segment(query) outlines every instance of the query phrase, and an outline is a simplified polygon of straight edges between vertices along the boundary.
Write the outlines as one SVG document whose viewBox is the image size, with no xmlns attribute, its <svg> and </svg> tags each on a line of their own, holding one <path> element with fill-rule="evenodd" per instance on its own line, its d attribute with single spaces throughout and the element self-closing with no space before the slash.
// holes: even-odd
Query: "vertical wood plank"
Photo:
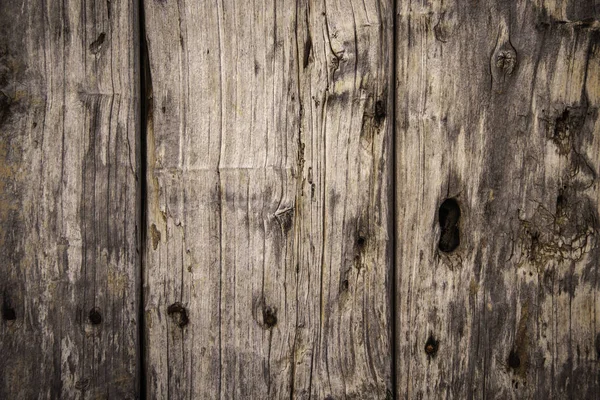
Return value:
<svg viewBox="0 0 600 400">
<path fill-rule="evenodd" d="M 137 48 L 137 7 L 131 2 L 64 1 L 4 1 L 0 3 L 0 228 L 0 288 L 2 319 L 0 323 L 0 399 L 58 398 L 115 398 L 132 399 L 137 396 L 137 348 L 138 276 L 137 231 L 139 191 L 137 179 L 139 118 Z"/>
<path fill-rule="evenodd" d="M 598 121 L 600 61 L 599 10 L 594 1 L 483 1 L 466 4 L 457 1 L 399 2 L 397 13 L 396 181 L 397 265 L 397 390 L 401 398 L 554 398 L 597 398 L 599 391 L 600 329 L 598 325 L 599 211 L 600 125 Z"/>
<path fill-rule="evenodd" d="M 390 1 L 268 1 L 169 2 L 148 0 L 144 4 L 151 83 L 151 110 L 148 120 L 148 231 L 145 279 L 148 396 L 156 398 L 383 398 L 392 393 L 391 308 L 391 189 L 392 39 L 392 10 Z"/>
</svg>

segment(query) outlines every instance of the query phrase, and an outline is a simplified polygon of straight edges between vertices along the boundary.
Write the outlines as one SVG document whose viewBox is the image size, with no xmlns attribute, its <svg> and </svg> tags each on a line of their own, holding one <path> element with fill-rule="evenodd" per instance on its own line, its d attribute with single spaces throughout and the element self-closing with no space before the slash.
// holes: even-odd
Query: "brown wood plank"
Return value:
<svg viewBox="0 0 600 400">
<path fill-rule="evenodd" d="M 487 1 L 465 3 L 456 1 L 398 2 L 397 31 L 396 163 L 397 283 L 397 388 L 400 398 L 593 399 L 600 393 L 599 271 L 600 125 L 597 120 L 600 101 L 600 10 L 594 1 Z M 443 202 L 454 198 L 460 209 L 459 219 L 455 204 Z"/>
<path fill-rule="evenodd" d="M 0 195 L 0 290 L 2 313 L 0 324 L 0 399 L 62 398 L 113 398 L 132 399 L 137 396 L 137 324 L 138 302 L 137 206 L 139 198 L 137 176 L 138 159 L 139 107 L 137 32 L 137 6 L 132 2 L 24 1 L 0 2 Z"/>
<path fill-rule="evenodd" d="M 146 1 L 144 5 L 151 83 L 148 129 L 148 234 L 144 281 L 147 352 L 147 391 L 150 398 L 384 398 L 391 393 L 391 189 L 392 27 L 391 1 L 259 1 L 227 2 Z"/>
</svg>

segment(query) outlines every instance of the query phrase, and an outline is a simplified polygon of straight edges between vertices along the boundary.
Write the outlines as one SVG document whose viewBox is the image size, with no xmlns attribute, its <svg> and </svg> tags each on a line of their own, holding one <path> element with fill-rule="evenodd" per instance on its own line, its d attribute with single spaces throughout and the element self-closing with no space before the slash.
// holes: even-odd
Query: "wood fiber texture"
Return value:
<svg viewBox="0 0 600 400">
<path fill-rule="evenodd" d="M 328 1 L 294 1 L 146 1 L 144 10 L 149 63 L 148 98 L 148 232 L 144 278 L 147 394 L 151 398 L 299 398 L 385 398 L 392 393 L 391 267 L 392 257 L 391 147 L 393 15 L 392 1 Z"/>
<path fill-rule="evenodd" d="M 396 272 L 396 341 L 398 398 L 513 399 L 597 399 L 600 394 L 599 216 L 600 125 L 597 118 L 600 101 L 600 6 L 596 1 L 438 1 L 420 2 L 398 1 L 396 24 Z"/>
<path fill-rule="evenodd" d="M 0 1 L 0 295 L 2 319 L 0 325 L 0 399 L 72 399 L 105 398 L 134 399 L 138 392 L 138 324 L 139 263 L 137 232 L 139 219 L 138 162 L 139 112 L 137 6 L 127 1 L 17 1 Z"/>
<path fill-rule="evenodd" d="M 410 399 L 600 399 L 600 185 L 600 2 L 596 0 L 235 0 L 51 1 L 15 0 L 0 3 L 0 399 Z"/>
</svg>

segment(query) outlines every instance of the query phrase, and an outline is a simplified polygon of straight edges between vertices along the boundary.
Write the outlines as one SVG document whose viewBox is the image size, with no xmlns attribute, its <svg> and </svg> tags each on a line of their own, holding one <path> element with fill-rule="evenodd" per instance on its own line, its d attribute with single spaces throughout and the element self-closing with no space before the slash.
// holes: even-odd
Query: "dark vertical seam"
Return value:
<svg viewBox="0 0 600 400">
<path fill-rule="evenodd" d="M 88 284 L 87 275 L 87 253 L 88 249 L 87 242 L 87 222 L 84 216 L 87 210 L 86 193 L 86 185 L 87 159 L 85 151 L 86 139 L 84 135 L 81 142 L 82 150 L 82 156 L 83 160 L 82 165 L 82 202 L 84 203 L 80 208 L 81 212 L 79 216 L 80 222 L 80 226 L 83 226 L 82 258 L 83 270 L 83 308 L 79 310 L 83 324 L 85 320 L 85 314 L 84 309 L 87 305 L 87 288 Z M 85 43 L 87 42 L 86 33 L 86 13 L 87 1 L 83 1 L 81 20 L 83 41 L 82 42 L 82 52 L 86 48 Z M 85 334 L 82 339 L 82 362 L 79 368 L 82 379 L 85 375 L 86 345 Z M 87 59 L 84 52 L 82 55 L 84 66 L 84 73 L 87 73 Z M 89 97 L 84 95 L 84 105 L 88 111 Z M 84 116 L 84 132 L 86 127 L 86 123 L 89 123 L 88 118 Z M 82 397 L 86 396 L 86 387 L 82 391 Z M 92 128 L 88 126 L 89 130 Z"/>
<path fill-rule="evenodd" d="M 397 0 L 392 0 L 393 13 L 392 22 L 392 49 L 391 53 L 392 61 L 391 82 L 393 86 L 391 106 L 391 130 L 389 142 L 390 142 L 391 160 L 391 178 L 389 199 L 391 198 L 391 214 L 392 221 L 387 223 L 390 228 L 391 245 L 392 245 L 390 265 L 390 277 L 391 285 L 390 289 L 391 301 L 391 352 L 392 358 L 391 363 L 392 387 L 391 391 L 393 400 L 398 398 L 397 380 L 397 347 L 398 335 L 396 322 L 397 316 L 397 262 L 399 254 L 397 254 L 397 234 L 398 230 L 397 221 L 397 191 L 396 193 L 397 181 L 396 132 L 397 125 L 396 120 L 397 77 L 396 73 L 398 65 L 397 48 L 398 33 L 396 23 L 398 12 L 398 4 Z"/>
<path fill-rule="evenodd" d="M 108 135 L 106 157 L 110 159 L 113 113 L 115 94 L 113 59 L 112 22 L 110 18 L 110 11 L 111 3 L 106 1 L 108 26 L 110 49 L 110 68 L 111 88 L 110 107 L 108 123 Z M 111 162 L 107 162 L 106 214 L 105 216 L 106 230 L 106 237 L 107 243 L 105 244 L 108 249 L 112 249 L 111 230 L 111 209 Z M 115 148 L 114 153 L 115 161 L 114 166 L 118 165 L 118 138 L 119 130 L 117 124 L 115 135 Z M 103 299 L 103 303 L 101 309 L 104 313 L 108 309 L 107 298 L 112 299 L 113 295 L 107 290 L 107 296 Z M 105 381 L 109 382 L 108 373 L 108 366 L 109 362 L 104 362 L 104 377 Z M 111 398 L 110 391 L 115 389 L 107 386 L 106 391 L 107 398 Z M 114 369 L 114 361 L 115 355 L 113 354 L 110 361 L 111 366 L 111 370 Z M 118 182 L 118 173 L 115 167 L 115 174 L 116 182 Z M 114 345 L 114 335 L 110 344 L 112 349 Z M 128 197 L 128 186 L 125 190 L 126 199 Z M 116 191 L 120 190 L 117 183 L 114 187 Z M 128 252 L 125 248 L 125 257 L 127 260 Z M 109 265 L 107 262 L 107 277 L 109 273 Z M 125 223 L 129 222 L 126 215 L 124 218 Z M 115 224 L 115 232 L 118 229 L 117 224 Z M 119 110 L 117 110 L 117 122 L 118 120 Z M 128 151 L 132 150 L 128 147 Z"/>
<path fill-rule="evenodd" d="M 138 380 L 136 384 L 139 398 L 143 400 L 147 399 L 146 358 L 146 346 L 145 333 L 146 325 L 145 316 L 144 273 L 146 249 L 147 215 L 147 133 L 148 103 L 146 86 L 151 84 L 149 60 L 146 38 L 144 4 L 143 0 L 139 0 L 137 13 L 138 35 L 138 54 L 136 60 L 139 73 L 139 95 L 140 113 L 138 122 L 140 131 L 138 161 L 139 159 L 138 185 L 139 189 L 138 210 L 138 220 L 139 232 L 135 232 L 139 241 L 138 246 L 139 268 L 137 273 L 138 287 L 138 356 Z"/>
<path fill-rule="evenodd" d="M 218 182 L 217 187 L 219 199 L 218 203 L 219 209 L 219 399 L 221 399 L 223 394 L 223 349 L 222 344 L 223 340 L 222 335 L 222 304 L 223 274 L 223 240 L 222 236 L 223 230 L 223 223 L 222 202 L 223 198 L 222 181 L 220 175 L 221 158 L 223 146 L 223 129 L 224 125 L 223 120 L 224 115 L 223 110 L 224 103 L 223 98 L 223 48 L 221 30 L 222 19 L 222 14 L 219 10 L 219 1 L 215 0 L 218 26 L 219 54 L 219 76 L 220 110 L 219 149 L 219 154 L 216 167 Z M 220 6 L 223 7 L 223 2 Z"/>
</svg>

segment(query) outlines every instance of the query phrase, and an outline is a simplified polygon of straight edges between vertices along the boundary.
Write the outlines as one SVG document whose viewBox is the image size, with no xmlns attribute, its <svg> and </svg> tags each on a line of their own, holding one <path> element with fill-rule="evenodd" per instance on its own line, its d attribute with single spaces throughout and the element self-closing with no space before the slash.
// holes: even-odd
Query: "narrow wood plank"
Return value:
<svg viewBox="0 0 600 400">
<path fill-rule="evenodd" d="M 487 1 L 463 3 L 457 1 L 399 2 L 397 20 L 397 165 L 397 320 L 397 381 L 399 398 L 593 399 L 600 393 L 599 271 L 600 125 L 597 120 L 600 101 L 600 10 L 594 1 Z"/>
<path fill-rule="evenodd" d="M 0 2 L 0 197 L 0 290 L 2 313 L 0 324 L 0 399 L 51 398 L 55 399 L 106 398 L 134 399 L 137 395 L 137 324 L 138 302 L 137 205 L 139 199 L 137 173 L 139 118 L 137 48 L 137 8 L 132 2 L 16 1 Z"/>
<path fill-rule="evenodd" d="M 384 398 L 392 392 L 391 286 L 391 135 L 392 1 L 304 1 L 198 2 L 148 0 L 144 6 L 151 80 L 151 112 L 148 119 L 148 233 L 145 278 L 148 395 L 152 398 Z"/>
</svg>

